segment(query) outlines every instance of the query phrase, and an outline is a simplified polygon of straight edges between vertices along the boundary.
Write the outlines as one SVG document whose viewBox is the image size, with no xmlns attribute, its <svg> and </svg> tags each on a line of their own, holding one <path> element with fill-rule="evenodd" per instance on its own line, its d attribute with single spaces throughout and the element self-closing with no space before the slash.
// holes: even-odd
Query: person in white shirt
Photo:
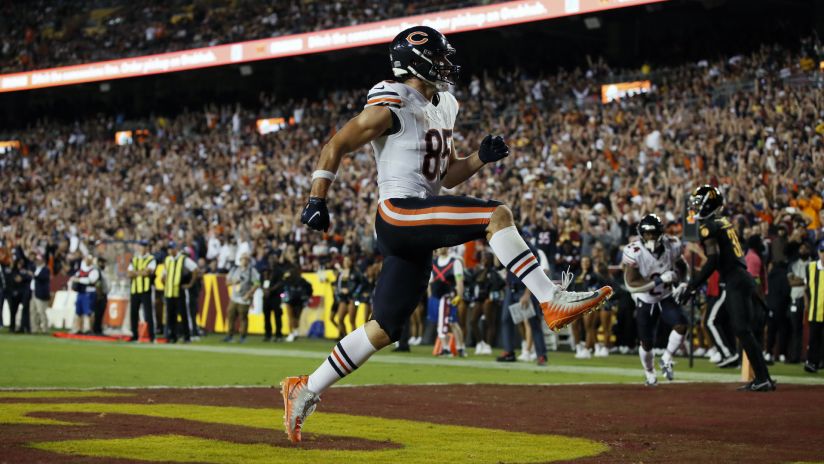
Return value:
<svg viewBox="0 0 824 464">
<path fill-rule="evenodd" d="M 243 343 L 246 339 L 248 327 L 248 314 L 254 293 L 260 286 L 260 276 L 257 270 L 252 266 L 249 254 L 242 254 L 239 259 L 240 265 L 233 268 L 227 278 L 227 284 L 232 287 L 232 292 L 228 309 L 228 334 L 222 341 L 227 342 L 232 341 L 234 334 L 239 332 L 240 336 L 239 343 Z M 239 319 L 239 329 L 235 331 L 235 323 Z"/>
<path fill-rule="evenodd" d="M 76 309 L 76 316 L 74 321 L 72 333 L 81 333 L 86 334 L 90 333 L 91 327 L 91 317 L 94 310 L 96 299 L 96 289 L 95 285 L 101 276 L 94 264 L 95 259 L 93 255 L 86 253 L 78 270 L 73 277 L 70 278 L 69 283 L 71 290 L 77 292 L 77 296 L 75 305 Z"/>
</svg>

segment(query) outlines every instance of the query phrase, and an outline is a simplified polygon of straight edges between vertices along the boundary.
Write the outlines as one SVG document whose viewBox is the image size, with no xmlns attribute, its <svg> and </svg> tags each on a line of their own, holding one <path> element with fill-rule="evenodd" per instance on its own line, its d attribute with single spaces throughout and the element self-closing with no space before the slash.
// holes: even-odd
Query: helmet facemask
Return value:
<svg viewBox="0 0 824 464">
<path fill-rule="evenodd" d="M 405 68 L 398 67 L 394 67 L 393 70 L 396 77 L 400 77 L 410 74 L 436 87 L 438 91 L 444 91 L 448 90 L 449 85 L 454 85 L 460 71 L 460 66 L 453 64 L 449 59 L 456 51 L 450 46 L 445 53 L 439 54 L 434 54 L 428 50 L 414 48 L 411 50 L 416 56 L 410 65 Z"/>
<path fill-rule="evenodd" d="M 655 232 L 644 232 L 641 237 L 643 246 L 651 253 L 655 253 L 659 251 L 662 244 L 662 235 Z"/>
</svg>

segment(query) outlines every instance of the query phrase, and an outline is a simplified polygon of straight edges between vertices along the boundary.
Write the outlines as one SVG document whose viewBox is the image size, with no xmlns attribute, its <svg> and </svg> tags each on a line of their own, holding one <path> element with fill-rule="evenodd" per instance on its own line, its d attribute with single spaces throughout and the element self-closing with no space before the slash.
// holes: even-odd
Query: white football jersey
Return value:
<svg viewBox="0 0 824 464">
<path fill-rule="evenodd" d="M 623 248 L 622 264 L 637 268 L 644 279 L 651 280 L 667 271 L 676 270 L 675 263 L 681 259 L 682 253 L 682 246 L 680 240 L 676 237 L 665 234 L 662 238 L 664 249 L 658 258 L 638 241 L 631 242 Z M 673 285 L 661 284 L 646 293 L 635 293 L 638 299 L 649 304 L 658 302 L 671 295 L 673 289 Z"/>
<path fill-rule="evenodd" d="M 405 84 L 392 81 L 382 81 L 369 90 L 365 107 L 376 106 L 388 106 L 400 120 L 400 129 L 394 134 L 379 137 L 371 142 L 376 158 L 380 199 L 415 197 L 423 198 L 440 194 L 442 179 L 446 173 L 453 145 L 453 130 L 458 110 L 458 104 L 454 96 L 447 92 L 439 92 L 433 102 L 426 99 L 420 92 Z"/>
</svg>

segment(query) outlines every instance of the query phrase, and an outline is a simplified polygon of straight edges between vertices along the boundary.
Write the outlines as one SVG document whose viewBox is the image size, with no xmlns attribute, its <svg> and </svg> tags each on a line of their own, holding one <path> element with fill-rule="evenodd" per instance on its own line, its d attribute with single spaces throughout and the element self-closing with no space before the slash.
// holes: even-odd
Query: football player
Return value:
<svg viewBox="0 0 824 464">
<path fill-rule="evenodd" d="M 343 126 L 322 149 L 312 180 L 310 196 L 301 216 L 302 223 L 317 231 L 325 231 L 331 224 L 326 199 L 343 156 L 371 142 L 376 161 L 379 198 L 375 226 L 378 245 L 384 260 L 373 301 L 373 319 L 349 334 L 335 346 L 329 357 L 309 376 L 288 377 L 281 383 L 285 409 L 285 430 L 293 442 L 300 442 L 302 425 L 326 389 L 362 365 L 372 354 L 399 339 L 404 324 L 426 290 L 431 268 L 433 250 L 485 238 L 500 261 L 520 279 L 538 300 L 548 327 L 557 330 L 595 309 L 612 295 L 612 288 L 605 287 L 593 292 L 568 292 L 552 283 L 543 272 L 515 226 L 511 210 L 498 201 L 440 194 L 441 187 L 452 188 L 463 182 L 488 163 L 496 163 L 511 154 L 502 136 L 487 135 L 480 143 L 478 151 L 464 156 L 457 155 L 453 142 L 453 131 L 459 108 L 457 101 L 447 88 L 455 83 L 460 68 L 450 61 L 455 51 L 444 35 L 429 26 L 415 26 L 399 33 L 390 44 L 390 64 L 396 79 L 379 82 L 368 91 L 363 111 Z"/>
<path fill-rule="evenodd" d="M 709 185 L 702 185 L 694 190 L 690 198 L 691 206 L 699 223 L 699 234 L 707 259 L 701 269 L 693 276 L 685 293 L 685 298 L 692 296 L 714 271 L 718 270 L 721 281 L 725 284 L 726 298 L 725 304 L 734 332 L 754 369 L 755 379 L 738 389 L 743 391 L 764 392 L 774 391 L 776 387 L 775 382 L 770 377 L 760 344 L 753 333 L 752 324 L 755 317 L 753 300 L 756 289 L 754 280 L 747 271 L 744 252 L 735 229 L 728 219 L 721 215 L 724 204 L 724 199 L 719 189 Z"/>
<path fill-rule="evenodd" d="M 681 293 L 686 289 L 686 283 L 680 281 L 687 276 L 687 265 L 683 258 L 680 240 L 676 237 L 664 234 L 663 223 L 656 214 L 647 214 L 638 225 L 638 238 L 624 247 L 622 262 L 626 287 L 633 295 L 636 302 L 636 318 L 640 343 L 639 354 L 645 375 L 645 383 L 648 387 L 657 385 L 657 378 L 654 364 L 653 343 L 660 318 L 672 327 L 666 349 L 660 360 L 660 369 L 669 381 L 674 379 L 673 355 L 682 343 L 688 324 L 687 319 L 673 295 Z"/>
</svg>

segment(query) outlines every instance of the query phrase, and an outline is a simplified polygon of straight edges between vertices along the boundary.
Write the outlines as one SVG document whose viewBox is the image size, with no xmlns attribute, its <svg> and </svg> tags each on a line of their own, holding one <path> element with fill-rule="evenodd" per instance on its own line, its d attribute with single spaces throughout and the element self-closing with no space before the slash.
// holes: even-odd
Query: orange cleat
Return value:
<svg viewBox="0 0 824 464">
<path fill-rule="evenodd" d="M 610 286 L 605 286 L 594 292 L 571 292 L 559 289 L 551 300 L 540 304 L 546 323 L 550 329 L 557 331 L 576 320 L 588 312 L 598 310 L 613 294 L 613 290 Z"/>
<path fill-rule="evenodd" d="M 308 376 L 302 375 L 303 376 L 289 377 L 285 378 L 280 384 L 284 403 L 284 424 L 287 435 L 292 443 L 297 443 L 301 441 L 301 429 L 306 419 L 315 409 L 317 404 L 320 400 L 319 395 L 309 390 L 307 386 Z"/>
</svg>

